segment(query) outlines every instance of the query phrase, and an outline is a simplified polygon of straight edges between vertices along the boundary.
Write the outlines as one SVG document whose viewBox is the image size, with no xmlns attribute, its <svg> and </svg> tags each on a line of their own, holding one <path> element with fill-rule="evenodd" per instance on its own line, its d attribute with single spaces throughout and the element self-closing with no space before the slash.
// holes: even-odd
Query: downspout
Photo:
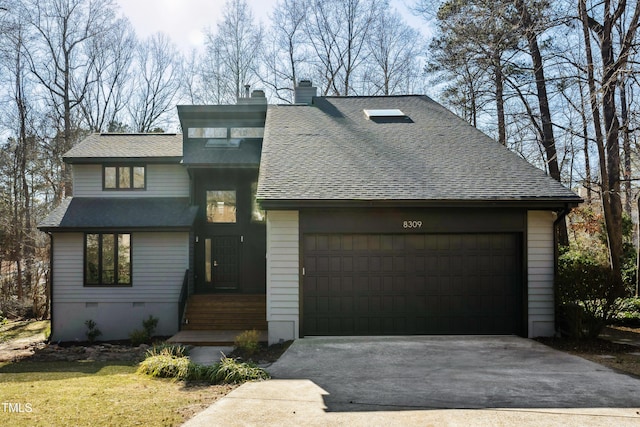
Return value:
<svg viewBox="0 0 640 427">
<path fill-rule="evenodd" d="M 53 323 L 54 315 L 53 293 L 54 271 L 54 241 L 52 232 L 47 232 L 50 238 L 50 246 L 49 269 L 49 308 L 50 328 L 49 343 L 51 340 L 51 338 L 54 334 L 54 321 Z"/>
</svg>

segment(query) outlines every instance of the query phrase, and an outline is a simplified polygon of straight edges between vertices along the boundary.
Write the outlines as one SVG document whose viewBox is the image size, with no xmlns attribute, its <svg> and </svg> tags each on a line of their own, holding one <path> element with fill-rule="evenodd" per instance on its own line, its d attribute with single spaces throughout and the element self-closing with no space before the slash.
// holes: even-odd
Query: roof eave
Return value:
<svg viewBox="0 0 640 427">
<path fill-rule="evenodd" d="M 182 160 L 182 156 L 165 156 L 161 157 L 63 157 L 64 162 L 68 164 L 118 164 L 129 163 L 134 164 L 134 163 L 157 164 L 179 164 Z"/>
<path fill-rule="evenodd" d="M 69 233 L 73 232 L 78 233 L 87 233 L 107 231 L 113 232 L 115 230 L 123 232 L 150 232 L 154 231 L 169 232 L 184 232 L 191 231 L 194 226 L 184 226 L 145 226 L 147 227 L 136 226 L 132 227 L 128 226 L 120 227 L 116 226 L 104 227 L 71 227 L 49 226 L 42 226 L 36 227 L 41 231 L 47 233 L 61 232 L 62 233 Z"/>
<path fill-rule="evenodd" d="M 584 201 L 578 197 L 572 198 L 542 198 L 520 199 L 487 199 L 465 200 L 314 200 L 292 199 L 257 199 L 261 207 L 266 210 L 282 210 L 304 208 L 356 208 L 379 207 L 410 207 L 435 208 L 460 207 L 491 207 L 554 210 L 568 207 L 572 208 L 577 206 Z"/>
<path fill-rule="evenodd" d="M 188 168 L 193 169 L 204 169 L 202 168 L 211 169 L 258 169 L 260 165 L 259 163 L 253 163 L 241 164 L 231 163 L 227 164 L 221 163 L 218 164 L 214 163 L 192 163 L 182 162 L 182 164 Z"/>
</svg>

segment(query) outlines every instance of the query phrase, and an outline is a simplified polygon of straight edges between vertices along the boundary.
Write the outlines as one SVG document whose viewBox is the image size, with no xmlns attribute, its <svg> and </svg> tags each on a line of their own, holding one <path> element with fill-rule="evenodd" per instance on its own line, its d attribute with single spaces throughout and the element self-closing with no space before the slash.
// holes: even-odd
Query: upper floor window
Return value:
<svg viewBox="0 0 640 427">
<path fill-rule="evenodd" d="M 236 223 L 236 190 L 215 190 L 206 192 L 206 212 L 207 222 L 212 223 Z"/>
<path fill-rule="evenodd" d="M 103 187 L 107 190 L 142 190 L 146 188 L 146 166 L 104 166 L 103 171 Z"/>
<path fill-rule="evenodd" d="M 131 286 L 131 234 L 126 234 L 96 233 L 94 234 L 85 234 L 85 285 L 89 286 L 93 285 L 114 286 Z"/>
</svg>

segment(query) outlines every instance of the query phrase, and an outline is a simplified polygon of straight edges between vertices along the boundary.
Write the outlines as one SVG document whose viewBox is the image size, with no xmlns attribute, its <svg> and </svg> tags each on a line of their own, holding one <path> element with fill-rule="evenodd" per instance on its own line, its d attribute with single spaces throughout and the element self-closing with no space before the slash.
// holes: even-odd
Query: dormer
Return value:
<svg viewBox="0 0 640 427">
<path fill-rule="evenodd" d="M 253 91 L 252 96 L 239 99 L 236 105 L 183 105 L 177 107 L 181 125 L 183 130 L 183 165 L 192 168 L 257 168 L 260 163 L 261 150 L 267 110 L 267 103 L 263 91 Z"/>
</svg>

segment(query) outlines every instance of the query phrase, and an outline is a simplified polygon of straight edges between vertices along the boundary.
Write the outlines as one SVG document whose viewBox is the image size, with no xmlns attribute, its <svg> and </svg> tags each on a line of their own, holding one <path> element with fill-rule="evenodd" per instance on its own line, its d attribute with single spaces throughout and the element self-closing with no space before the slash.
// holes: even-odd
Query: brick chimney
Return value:
<svg viewBox="0 0 640 427">
<path fill-rule="evenodd" d="M 304 104 L 311 105 L 313 97 L 317 96 L 317 87 L 312 86 L 312 82 L 309 80 L 300 80 L 298 84 L 294 89 L 295 94 L 295 98 L 294 100 L 295 104 Z"/>
</svg>

